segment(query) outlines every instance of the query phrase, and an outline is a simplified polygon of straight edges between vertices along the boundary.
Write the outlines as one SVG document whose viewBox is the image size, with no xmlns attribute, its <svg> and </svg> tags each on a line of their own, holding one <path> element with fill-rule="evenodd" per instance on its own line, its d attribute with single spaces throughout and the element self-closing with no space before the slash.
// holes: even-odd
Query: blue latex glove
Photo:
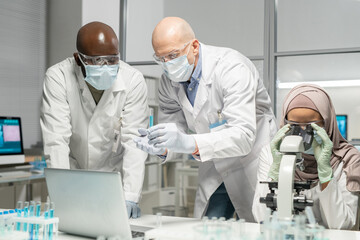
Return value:
<svg viewBox="0 0 360 240">
<path fill-rule="evenodd" d="M 276 181 L 278 181 L 279 170 L 282 156 L 284 155 L 279 150 L 282 140 L 286 134 L 290 129 L 290 125 L 288 124 L 284 126 L 276 133 L 276 134 L 271 142 L 270 146 L 271 148 L 271 152 L 273 157 L 273 161 L 268 174 L 270 178 Z"/>
<path fill-rule="evenodd" d="M 162 155 L 166 153 L 166 149 L 164 148 L 159 148 L 149 144 L 149 140 L 147 136 L 147 130 L 145 129 L 139 128 L 138 131 L 141 135 L 140 137 L 136 137 L 132 140 L 136 143 L 137 148 L 138 148 L 152 155 Z"/>
<path fill-rule="evenodd" d="M 141 216 L 141 212 L 140 208 L 138 204 L 132 201 L 127 201 L 126 199 L 126 206 L 128 214 L 128 218 L 139 218 Z"/>
<path fill-rule="evenodd" d="M 190 154 L 194 152 L 196 147 L 195 138 L 180 131 L 177 127 L 175 123 L 162 123 L 164 124 L 159 124 L 148 129 L 148 138 L 150 139 L 149 144 L 159 148 L 166 148 L 173 152 L 182 153 L 188 153 Z"/>
<path fill-rule="evenodd" d="M 324 183 L 330 181 L 332 178 L 332 173 L 333 175 L 332 169 L 330 163 L 332 153 L 333 145 L 333 144 L 325 130 L 314 123 L 310 124 L 315 131 L 316 129 L 316 133 L 322 140 L 321 146 L 316 140 L 313 140 L 312 145 L 313 151 L 314 149 L 314 155 L 317 162 L 318 178 L 319 176 L 320 183 Z"/>
</svg>

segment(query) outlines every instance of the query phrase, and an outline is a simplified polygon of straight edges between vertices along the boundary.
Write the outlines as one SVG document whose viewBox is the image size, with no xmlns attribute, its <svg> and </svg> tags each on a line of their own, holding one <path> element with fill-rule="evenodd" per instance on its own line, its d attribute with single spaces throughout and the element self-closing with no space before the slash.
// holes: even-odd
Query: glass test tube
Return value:
<svg viewBox="0 0 360 240">
<path fill-rule="evenodd" d="M 17 217 L 21 217 L 22 213 L 23 203 L 22 201 L 18 201 L 16 206 L 17 212 Z M 21 224 L 22 223 L 18 222 L 16 224 L 16 229 L 17 231 L 21 231 Z"/>
<path fill-rule="evenodd" d="M 24 218 L 27 218 L 29 213 L 29 202 L 25 201 L 27 202 L 24 202 Z M 27 223 L 24 223 L 23 226 L 23 231 L 26 232 L 27 232 L 27 225 L 28 227 Z"/>
<path fill-rule="evenodd" d="M 154 109 L 152 108 L 150 108 L 149 124 L 149 127 L 152 127 L 153 125 L 154 111 Z"/>
</svg>

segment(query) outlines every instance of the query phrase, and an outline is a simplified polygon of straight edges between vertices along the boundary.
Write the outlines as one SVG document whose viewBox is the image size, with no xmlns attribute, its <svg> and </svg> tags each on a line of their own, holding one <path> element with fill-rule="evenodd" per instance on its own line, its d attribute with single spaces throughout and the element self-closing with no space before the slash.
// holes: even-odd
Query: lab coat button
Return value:
<svg viewBox="0 0 360 240">
<path fill-rule="evenodd" d="M 224 174 L 223 172 L 223 177 L 227 177 L 228 173 L 226 171 Z"/>
</svg>

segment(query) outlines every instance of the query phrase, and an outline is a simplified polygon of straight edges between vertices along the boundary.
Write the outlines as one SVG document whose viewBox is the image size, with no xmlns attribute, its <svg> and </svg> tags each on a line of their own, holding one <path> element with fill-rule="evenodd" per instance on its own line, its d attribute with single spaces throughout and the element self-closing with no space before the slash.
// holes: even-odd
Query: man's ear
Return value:
<svg viewBox="0 0 360 240">
<path fill-rule="evenodd" d="M 192 44 L 194 49 L 194 54 L 196 57 L 199 53 L 200 44 L 198 40 L 196 38 L 195 40 Z"/>
<path fill-rule="evenodd" d="M 81 67 L 82 65 L 80 59 L 79 61 L 79 57 L 78 53 L 73 53 L 73 56 L 77 64 L 77 65 Z"/>
<path fill-rule="evenodd" d="M 86 73 L 85 68 L 79 58 L 79 54 L 77 53 L 73 53 L 73 56 L 78 66 L 80 66 L 82 72 L 84 77 L 86 77 Z"/>
</svg>

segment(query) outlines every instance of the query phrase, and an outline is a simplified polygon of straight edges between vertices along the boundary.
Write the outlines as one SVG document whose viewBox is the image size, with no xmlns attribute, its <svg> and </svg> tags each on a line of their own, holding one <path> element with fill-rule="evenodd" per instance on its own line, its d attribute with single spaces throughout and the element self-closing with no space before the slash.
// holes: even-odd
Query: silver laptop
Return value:
<svg viewBox="0 0 360 240">
<path fill-rule="evenodd" d="M 55 210 L 54 215 L 59 218 L 59 230 L 67 233 L 92 237 L 104 236 L 106 237 L 117 236 L 121 239 L 132 239 L 132 236 L 128 219 L 123 190 L 121 176 L 119 172 L 104 172 L 80 170 L 50 169 L 45 169 L 45 175 L 49 194 L 51 201 L 55 203 Z"/>
</svg>

